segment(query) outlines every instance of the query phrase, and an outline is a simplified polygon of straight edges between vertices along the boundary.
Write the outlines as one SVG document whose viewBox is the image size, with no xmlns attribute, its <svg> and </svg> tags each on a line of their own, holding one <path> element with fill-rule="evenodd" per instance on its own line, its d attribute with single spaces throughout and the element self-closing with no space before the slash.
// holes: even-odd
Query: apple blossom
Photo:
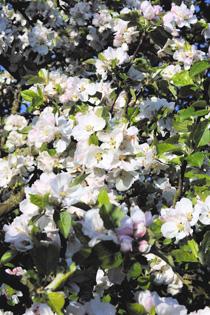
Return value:
<svg viewBox="0 0 210 315">
<path fill-rule="evenodd" d="M 42 315 L 53 315 L 55 314 L 50 308 L 47 304 L 41 303 L 35 303 L 30 307 L 32 308 L 27 309 L 25 313 L 23 314 L 26 315 L 35 315 L 33 314 Z"/>
<path fill-rule="evenodd" d="M 198 200 L 197 204 L 195 206 L 195 210 L 198 212 L 199 216 L 199 220 L 202 224 L 207 225 L 209 225 L 210 223 L 210 196 L 208 196 L 205 200 L 205 202 Z"/>
<path fill-rule="evenodd" d="M 27 125 L 27 121 L 23 116 L 15 114 L 14 116 L 14 114 L 9 116 L 8 117 L 5 121 L 4 129 L 8 131 L 13 131 L 20 130 L 26 127 Z"/>
<path fill-rule="evenodd" d="M 116 313 L 115 307 L 112 304 L 108 303 L 101 302 L 99 296 L 97 296 L 89 302 L 87 303 L 86 307 L 86 311 L 88 315 L 101 315 L 105 314 L 110 315 L 115 315 Z"/>
<path fill-rule="evenodd" d="M 91 209 L 86 212 L 83 223 L 82 224 L 83 233 L 89 237 L 91 239 L 88 246 L 92 247 L 96 244 L 102 240 L 111 240 L 117 243 L 117 238 L 114 232 L 110 230 L 106 230 L 104 226 L 104 224 L 99 212 L 99 209 Z"/>
<path fill-rule="evenodd" d="M 192 312 L 188 315 L 208 315 L 210 311 L 210 309 L 207 305 L 204 309 L 201 309 L 197 311 L 193 312 Z"/>
<path fill-rule="evenodd" d="M 157 314 L 158 315 L 187 315 L 187 311 L 185 307 L 183 305 L 179 305 L 176 299 L 166 297 L 161 297 L 155 292 L 151 292 L 147 290 L 145 291 L 141 291 L 137 293 L 136 294 L 136 298 L 139 304 L 143 305 L 146 310 L 148 312 L 154 307 Z"/>
<path fill-rule="evenodd" d="M 151 1 L 143 1 L 141 4 L 140 8 L 142 12 L 144 17 L 149 20 L 151 20 L 155 18 L 160 14 L 162 10 L 161 6 L 157 5 L 153 6 L 150 2 Z"/>
<path fill-rule="evenodd" d="M 0 264 L 1 283 L 0 294 L 1 314 L 32 314 L 99 315 L 132 314 L 139 311 L 153 315 L 184 315 L 209 314 L 209 302 L 207 284 L 209 260 L 208 253 L 210 216 L 209 177 L 210 171 L 208 150 L 209 146 L 209 44 L 208 1 L 187 0 L 179 1 L 146 1 L 140 0 L 108 1 L 24 0 L 20 1 L 2 0 L 0 6 L 0 92 L 1 96 L 0 143 L 0 189 L 1 241 Z"/>
<path fill-rule="evenodd" d="M 123 47 L 122 46 L 120 47 L 115 49 L 111 47 L 109 47 L 101 53 L 103 57 L 101 59 L 97 59 L 95 63 L 96 70 L 97 74 L 101 75 L 101 76 L 104 81 L 107 77 L 107 71 L 111 70 L 113 64 L 120 65 L 121 65 L 129 60 L 129 57 L 127 53 Z"/>
<path fill-rule="evenodd" d="M 27 215 L 23 214 L 14 219 L 13 223 L 10 225 L 4 225 L 3 229 L 5 232 L 5 242 L 11 243 L 11 245 L 15 247 L 18 251 L 24 252 L 31 249 L 33 247 L 32 242 L 30 235 L 30 228 L 28 225 L 28 223 L 30 219 Z"/>
<path fill-rule="evenodd" d="M 92 111 L 90 111 L 90 112 L 82 114 L 83 113 L 78 114 L 76 118 L 77 120 L 77 125 L 73 128 L 72 133 L 72 135 L 77 141 L 86 140 L 88 139 L 90 135 L 91 135 L 95 132 L 101 130 L 105 127 L 106 123 L 104 119 L 103 118 L 98 116 L 97 114 Z"/>
</svg>

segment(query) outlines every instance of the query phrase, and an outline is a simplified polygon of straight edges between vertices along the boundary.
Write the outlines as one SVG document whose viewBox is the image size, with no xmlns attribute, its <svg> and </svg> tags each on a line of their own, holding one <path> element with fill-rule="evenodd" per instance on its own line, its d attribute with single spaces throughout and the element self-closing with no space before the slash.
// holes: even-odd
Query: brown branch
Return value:
<svg viewBox="0 0 210 315">
<path fill-rule="evenodd" d="M 19 110 L 20 102 L 20 95 L 21 87 L 19 86 L 17 86 L 17 89 L 14 94 L 14 100 L 12 104 L 11 112 L 12 114 L 16 114 Z"/>
<path fill-rule="evenodd" d="M 0 206 L 0 216 L 1 216 L 8 213 L 16 208 L 23 199 L 25 194 L 24 189 L 23 187 L 19 192 L 14 195 L 13 193 L 5 202 L 3 202 Z"/>
<path fill-rule="evenodd" d="M 182 197 L 183 192 L 184 176 L 186 169 L 187 165 L 187 161 L 185 160 L 184 159 L 181 165 L 180 171 L 180 175 L 179 179 L 178 188 L 174 198 L 173 205 L 174 206 L 175 206 L 177 201 Z"/>
<path fill-rule="evenodd" d="M 143 32 L 140 37 L 138 45 L 132 57 L 132 59 L 136 59 L 135 58 L 138 53 L 141 46 L 142 45 L 145 34 L 145 32 Z"/>
</svg>

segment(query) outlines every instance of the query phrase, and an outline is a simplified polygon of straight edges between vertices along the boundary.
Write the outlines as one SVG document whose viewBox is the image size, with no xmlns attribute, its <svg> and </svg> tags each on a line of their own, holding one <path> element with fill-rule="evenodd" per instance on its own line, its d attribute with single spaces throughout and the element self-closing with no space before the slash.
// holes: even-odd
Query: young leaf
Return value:
<svg viewBox="0 0 210 315">
<path fill-rule="evenodd" d="M 198 262 L 198 245 L 194 240 L 190 240 L 186 244 L 182 246 L 178 249 L 174 250 L 172 250 L 171 254 L 176 260 L 176 262 Z"/>
<path fill-rule="evenodd" d="M 185 70 L 184 71 L 177 73 L 172 77 L 172 80 L 174 84 L 175 85 L 179 87 L 190 85 L 193 85 L 194 84 L 193 80 L 190 75 L 189 72 L 190 71 Z"/>
<path fill-rule="evenodd" d="M 130 268 L 127 274 L 129 278 L 131 278 L 135 279 L 139 277 L 142 271 L 142 268 L 140 263 L 139 262 L 135 262 Z"/>
<path fill-rule="evenodd" d="M 89 174 L 82 174 L 78 176 L 71 182 L 70 186 L 72 186 L 70 187 L 78 185 L 83 182 L 88 175 Z"/>
<path fill-rule="evenodd" d="M 104 188 L 102 188 L 99 193 L 98 198 L 99 207 L 104 206 L 105 206 L 105 207 L 110 205 L 110 202 L 108 194 L 106 189 Z"/>
<path fill-rule="evenodd" d="M 11 261 L 16 255 L 16 253 L 12 251 L 8 250 L 10 251 L 6 251 L 1 257 L 0 260 L 0 264 L 5 264 Z"/>
<path fill-rule="evenodd" d="M 199 61 L 193 64 L 190 70 L 190 76 L 193 77 L 203 72 L 209 68 L 210 68 L 210 63 L 206 60 L 202 60 L 204 61 Z"/>
<path fill-rule="evenodd" d="M 209 121 L 205 121 L 207 120 L 200 122 L 197 126 L 194 132 L 193 133 L 193 138 L 196 146 L 199 147 L 204 146 L 210 144 L 210 130 Z"/>
<path fill-rule="evenodd" d="M 62 211 L 60 214 L 58 222 L 58 226 L 61 233 L 64 237 L 65 238 L 67 238 L 70 232 L 72 226 L 72 222 L 71 215 L 68 211 Z"/>
<path fill-rule="evenodd" d="M 121 208 L 110 204 L 107 208 L 107 206 L 102 206 L 100 209 L 100 215 L 104 223 L 105 228 L 109 229 L 113 229 L 118 227 L 120 224 L 120 222 L 124 216 L 125 215 Z"/>
<path fill-rule="evenodd" d="M 37 96 L 37 93 L 32 90 L 25 90 L 21 92 L 21 95 L 25 101 L 32 102 L 33 98 Z"/>
<path fill-rule="evenodd" d="M 49 292 L 47 293 L 48 299 L 48 303 L 49 305 L 56 314 L 61 315 L 64 313 L 61 311 L 65 303 L 65 297 L 63 292 Z"/>
<path fill-rule="evenodd" d="M 204 159 L 206 155 L 205 153 L 201 152 L 196 152 L 192 154 L 187 157 L 188 164 L 192 166 L 199 167 L 201 167 L 203 165 Z"/>
<path fill-rule="evenodd" d="M 44 209 L 49 203 L 49 194 L 42 195 L 34 194 L 30 194 L 30 202 L 37 206 L 41 209 Z"/>
<path fill-rule="evenodd" d="M 180 149 L 180 147 L 176 146 L 178 145 L 168 143 L 164 142 L 166 143 L 161 143 L 157 144 L 157 151 L 159 155 L 164 153 L 169 152 L 179 151 Z"/>
<path fill-rule="evenodd" d="M 93 144 L 94 145 L 98 146 L 98 142 L 99 142 L 98 138 L 96 134 L 92 134 L 89 138 L 89 145 Z"/>
<path fill-rule="evenodd" d="M 137 304 L 139 303 L 130 303 L 127 308 L 128 310 L 128 314 L 137 315 L 146 315 L 147 313 L 143 305 Z"/>
<path fill-rule="evenodd" d="M 119 248 L 111 241 L 105 241 L 98 244 L 94 247 L 94 252 L 102 267 L 102 268 L 107 269 L 111 269 L 120 267 L 122 265 L 123 259 L 121 252 L 119 252 Z"/>
<path fill-rule="evenodd" d="M 203 265 L 208 266 L 210 265 L 210 231 L 207 231 L 205 234 L 203 239 L 200 245 L 200 252 L 199 254 L 201 262 Z"/>
</svg>

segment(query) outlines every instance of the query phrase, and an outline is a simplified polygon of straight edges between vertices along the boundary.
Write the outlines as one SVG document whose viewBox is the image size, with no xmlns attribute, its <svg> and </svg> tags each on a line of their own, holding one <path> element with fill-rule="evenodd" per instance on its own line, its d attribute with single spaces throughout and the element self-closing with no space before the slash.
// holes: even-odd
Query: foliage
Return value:
<svg viewBox="0 0 210 315">
<path fill-rule="evenodd" d="M 202 315 L 210 313 L 209 283 L 210 243 L 210 157 L 209 153 L 210 137 L 210 114 L 209 110 L 210 92 L 210 24 L 208 20 L 209 1 L 174 0 L 72 1 L 36 0 L 6 1 L 0 1 L 0 91 L 1 95 L 0 162 L 0 213 L 1 217 L 0 250 L 0 314 L 117 315 Z"/>
</svg>

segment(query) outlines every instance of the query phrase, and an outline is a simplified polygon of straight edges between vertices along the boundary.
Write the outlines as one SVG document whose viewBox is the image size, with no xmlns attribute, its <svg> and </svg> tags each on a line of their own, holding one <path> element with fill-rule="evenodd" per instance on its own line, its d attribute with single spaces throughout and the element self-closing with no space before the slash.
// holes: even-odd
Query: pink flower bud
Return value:
<svg viewBox="0 0 210 315">
<path fill-rule="evenodd" d="M 151 246 L 150 245 L 146 240 L 143 240 L 139 242 L 139 247 L 138 248 L 141 253 L 148 253 L 150 249 Z"/>
<path fill-rule="evenodd" d="M 6 273 L 10 275 L 21 276 L 26 272 L 21 268 L 23 267 L 16 267 L 12 269 L 9 269 L 9 268 L 5 270 Z"/>
<path fill-rule="evenodd" d="M 141 222 L 135 225 L 136 230 L 135 228 L 135 238 L 141 238 L 145 235 L 146 231 L 146 227 L 144 223 L 142 222 Z"/>
</svg>

